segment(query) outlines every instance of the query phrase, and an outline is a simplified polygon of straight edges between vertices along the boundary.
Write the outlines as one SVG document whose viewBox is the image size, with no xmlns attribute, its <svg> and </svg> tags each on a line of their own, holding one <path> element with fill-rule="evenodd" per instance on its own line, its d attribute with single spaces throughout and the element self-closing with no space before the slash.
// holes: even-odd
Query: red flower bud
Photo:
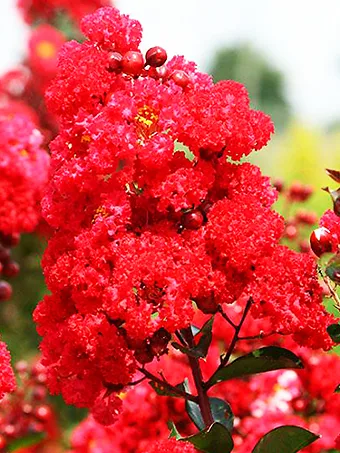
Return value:
<svg viewBox="0 0 340 453">
<path fill-rule="evenodd" d="M 39 406 L 35 409 L 34 414 L 38 419 L 45 422 L 50 420 L 53 414 L 51 408 L 47 405 L 43 405 Z"/>
<path fill-rule="evenodd" d="M 330 231 L 326 228 L 322 227 L 313 231 L 310 237 L 310 243 L 312 251 L 319 257 L 326 253 L 332 252 L 333 246 L 332 236 Z"/>
<path fill-rule="evenodd" d="M 179 86 L 183 88 L 186 88 L 191 81 L 191 80 L 188 74 L 181 70 L 175 70 L 171 75 L 171 77 L 170 78 Z"/>
<path fill-rule="evenodd" d="M 3 266 L 3 275 L 7 277 L 14 277 L 19 274 L 20 269 L 19 264 L 13 261 L 10 261 Z"/>
<path fill-rule="evenodd" d="M 158 46 L 149 49 L 146 54 L 146 64 L 151 66 L 154 67 L 159 67 L 163 65 L 166 61 L 167 59 L 167 55 L 166 50 Z"/>
<path fill-rule="evenodd" d="M 7 235 L 0 233 L 0 242 L 4 247 L 8 247 L 8 248 L 16 246 L 19 243 L 20 239 L 20 235 L 19 233 L 15 233 Z"/>
<path fill-rule="evenodd" d="M 108 61 L 108 71 L 111 72 L 120 72 L 122 68 L 122 63 L 123 57 L 120 53 L 116 52 L 112 52 L 109 54 Z"/>
<path fill-rule="evenodd" d="M 0 302 L 9 300 L 11 298 L 12 294 L 12 288 L 10 284 L 5 281 L 0 281 Z"/>
<path fill-rule="evenodd" d="M 294 239 L 297 235 L 297 228 L 293 225 L 288 225 L 286 228 L 285 233 L 285 237 L 287 237 L 289 239 Z"/>
<path fill-rule="evenodd" d="M 305 201 L 311 196 L 313 192 L 313 188 L 312 187 L 308 185 L 304 185 L 298 182 L 294 182 L 289 189 L 289 195 L 290 199 L 294 201 L 301 202 Z"/>
<path fill-rule="evenodd" d="M 211 296 L 199 298 L 198 298 L 194 300 L 198 308 L 205 314 L 214 314 L 217 312 L 218 308 L 218 304 L 217 304 L 213 295 L 209 295 Z"/>
<path fill-rule="evenodd" d="M 122 60 L 122 69 L 125 73 L 133 76 L 137 76 L 140 75 L 144 67 L 144 60 L 143 56 L 140 52 L 136 51 L 128 51 L 124 56 Z"/>
<path fill-rule="evenodd" d="M 198 229 L 202 226 L 204 219 L 203 215 L 200 211 L 196 210 L 183 214 L 181 222 L 184 228 L 194 230 Z"/>
</svg>

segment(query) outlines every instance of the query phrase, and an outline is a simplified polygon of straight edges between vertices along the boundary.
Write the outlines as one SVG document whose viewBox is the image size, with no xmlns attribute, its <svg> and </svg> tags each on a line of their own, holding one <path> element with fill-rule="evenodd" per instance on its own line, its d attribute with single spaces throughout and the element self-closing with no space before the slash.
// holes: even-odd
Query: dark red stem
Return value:
<svg viewBox="0 0 340 453">
<path fill-rule="evenodd" d="M 209 399 L 206 388 L 204 382 L 203 377 L 198 358 L 188 356 L 189 363 L 191 368 L 193 377 L 197 391 L 198 397 L 198 402 L 203 420 L 206 427 L 211 426 L 214 422 L 212 415 L 211 410 Z M 185 330 L 185 338 L 187 342 L 189 348 L 195 348 L 195 343 L 193 335 L 190 328 Z"/>
</svg>

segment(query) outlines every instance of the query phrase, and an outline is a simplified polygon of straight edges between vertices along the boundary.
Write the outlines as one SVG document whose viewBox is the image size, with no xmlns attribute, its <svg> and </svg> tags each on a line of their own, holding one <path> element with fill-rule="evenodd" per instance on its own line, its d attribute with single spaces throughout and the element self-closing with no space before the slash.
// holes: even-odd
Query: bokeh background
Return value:
<svg viewBox="0 0 340 453">
<path fill-rule="evenodd" d="M 316 190 L 307 207 L 320 214 L 331 205 L 329 197 L 320 188 L 332 184 L 324 172 L 325 168 L 340 168 L 340 0 L 329 0 L 322 2 L 315 0 L 239 0 L 235 1 L 225 0 L 116 0 L 114 4 L 124 12 L 140 20 L 144 27 L 143 51 L 157 44 L 167 49 L 168 55 L 181 54 L 197 62 L 200 69 L 212 74 L 216 81 L 231 78 L 245 84 L 249 91 L 253 106 L 271 115 L 275 123 L 276 133 L 268 148 L 256 154 L 251 160 L 262 167 L 263 172 L 275 178 L 281 178 L 287 186 L 296 180 L 311 185 Z M 0 330 L 10 347 L 15 360 L 35 356 L 39 340 L 30 317 L 34 307 L 45 291 L 40 265 L 41 254 L 46 244 L 40 236 L 26 236 L 14 253 L 21 266 L 21 274 L 13 281 L 14 295 L 12 302 L 2 305 L 0 312 Z M 0 0 L 0 74 L 14 67 L 25 57 L 28 31 L 16 8 L 16 0 Z M 84 414 L 80 411 L 65 407 L 60 399 L 58 399 L 63 424 L 70 429 Z"/>
</svg>

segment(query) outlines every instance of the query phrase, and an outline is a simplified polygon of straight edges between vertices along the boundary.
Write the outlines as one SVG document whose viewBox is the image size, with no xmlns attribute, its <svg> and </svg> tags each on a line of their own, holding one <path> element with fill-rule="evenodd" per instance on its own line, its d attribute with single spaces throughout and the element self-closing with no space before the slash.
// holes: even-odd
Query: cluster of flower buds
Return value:
<svg viewBox="0 0 340 453">
<path fill-rule="evenodd" d="M 331 190 L 327 187 L 323 189 L 330 194 L 333 204 L 333 210 L 329 210 L 325 212 L 321 219 L 319 228 L 312 232 L 310 239 L 311 247 L 316 256 L 320 258 L 323 255 L 327 253 L 333 253 L 337 252 L 340 239 L 340 187 L 336 190 Z M 338 183 L 340 183 L 340 171 L 326 169 L 327 173 L 332 179 Z"/>
<path fill-rule="evenodd" d="M 284 237 L 297 249 L 302 252 L 308 253 L 310 250 L 310 246 L 307 239 L 308 235 L 308 229 L 318 223 L 318 218 L 315 212 L 305 209 L 294 209 L 296 204 L 299 204 L 307 202 L 313 194 L 313 189 L 310 185 L 306 185 L 299 182 L 292 183 L 289 187 L 285 188 L 284 183 L 280 180 L 276 180 L 272 183 L 284 200 L 283 205 L 284 215 L 286 219 Z M 294 211 L 293 216 L 291 213 L 292 209 Z"/>
<path fill-rule="evenodd" d="M 144 58 L 143 54 L 139 51 L 128 50 L 123 56 L 121 53 L 112 51 L 109 55 L 107 69 L 109 72 L 124 73 L 129 76 L 137 77 L 142 76 L 149 77 L 164 82 L 171 80 L 184 89 L 191 83 L 191 79 L 188 73 L 182 70 L 178 69 L 171 71 L 169 69 L 165 64 L 167 60 L 167 51 L 158 45 L 149 49 L 146 53 Z"/>
<path fill-rule="evenodd" d="M 11 248 L 15 247 L 18 243 L 20 239 L 20 235 L 17 233 L 7 235 L 0 233 L 0 277 L 8 278 L 15 277 L 18 273 L 20 269 L 18 263 L 17 263 L 11 259 Z M 0 302 L 10 299 L 12 294 L 12 290 L 11 286 L 8 282 L 4 280 L 0 280 Z"/>
<path fill-rule="evenodd" d="M 44 367 L 38 362 L 30 366 L 26 361 L 18 361 L 14 367 L 17 374 L 18 388 L 12 393 L 6 395 L 0 403 L 0 452 L 3 453 L 7 452 L 10 445 L 18 439 L 28 438 L 31 436 L 38 439 L 38 442 L 57 437 L 58 431 L 55 416 L 52 408 L 47 400 L 46 375 L 44 371 Z"/>
</svg>

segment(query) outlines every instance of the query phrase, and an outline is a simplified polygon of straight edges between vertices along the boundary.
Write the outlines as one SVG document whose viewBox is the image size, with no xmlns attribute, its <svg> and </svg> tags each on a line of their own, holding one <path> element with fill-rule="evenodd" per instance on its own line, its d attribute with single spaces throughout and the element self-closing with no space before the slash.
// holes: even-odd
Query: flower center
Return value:
<svg viewBox="0 0 340 453">
<path fill-rule="evenodd" d="M 157 132 L 157 128 L 159 117 L 151 107 L 146 105 L 138 109 L 138 113 L 135 119 L 136 124 L 137 128 L 137 132 L 141 140 L 149 139 L 153 135 Z"/>
<path fill-rule="evenodd" d="M 44 40 L 44 41 L 39 42 L 36 47 L 36 51 L 38 56 L 43 59 L 50 59 L 55 57 L 57 52 L 55 45 L 48 41 Z"/>
</svg>

